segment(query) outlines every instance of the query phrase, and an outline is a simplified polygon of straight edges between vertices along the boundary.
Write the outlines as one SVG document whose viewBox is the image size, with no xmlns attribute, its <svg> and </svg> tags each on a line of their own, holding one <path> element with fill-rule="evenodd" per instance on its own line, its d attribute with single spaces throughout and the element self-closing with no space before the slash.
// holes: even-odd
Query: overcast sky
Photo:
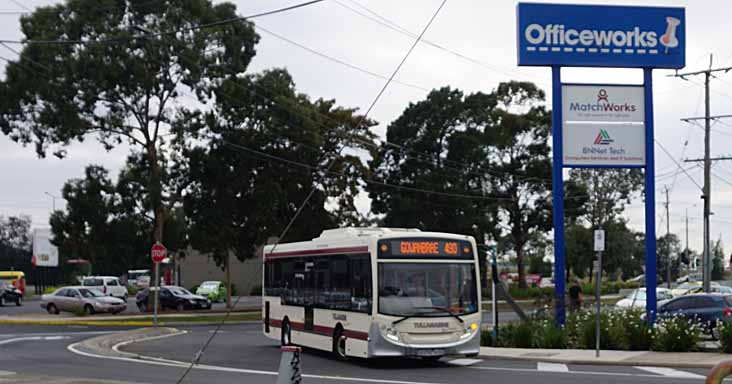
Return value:
<svg viewBox="0 0 732 384">
<path fill-rule="evenodd" d="M 466 59 L 425 44 L 419 45 L 398 74 L 397 79 L 412 86 L 392 83 L 370 115 L 380 123 L 373 130 L 382 137 L 389 122 L 393 121 L 409 103 L 422 100 L 429 89 L 448 85 L 469 92 L 493 90 L 499 82 L 513 79 L 533 81 L 546 90 L 550 100 L 550 68 L 520 68 L 516 64 L 515 12 L 516 0 L 449 0 L 424 38 L 470 58 Z M 257 24 L 272 32 L 323 53 L 374 73 L 389 76 L 413 41 L 410 37 L 387 28 L 348 9 L 362 5 L 409 31 L 418 33 L 438 6 L 441 0 L 329 0 L 312 6 L 258 19 Z M 124 163 L 129 148 L 121 147 L 106 153 L 92 137 L 84 143 L 70 145 L 67 158 L 60 160 L 53 157 L 38 159 L 32 147 L 22 147 L 0 134 L 0 215 L 30 214 L 35 226 L 46 226 L 53 201 L 45 192 L 58 196 L 65 181 L 82 176 L 86 164 L 102 164 L 116 173 Z M 366 108 L 383 84 L 383 80 L 330 61 L 282 40 L 260 29 L 261 40 L 249 72 L 275 67 L 286 67 L 293 76 L 299 90 L 311 96 L 336 99 L 340 105 Z M 682 117 L 699 116 L 704 112 L 703 77 L 693 77 L 689 81 L 668 77 L 670 70 L 655 70 L 654 77 L 656 138 L 676 161 L 703 156 L 703 128 L 679 121 Z M 714 67 L 732 66 L 732 47 L 728 39 L 732 32 L 729 21 L 732 5 L 728 0 L 706 1 L 635 1 L 632 5 L 669 5 L 686 7 L 687 33 L 686 70 L 707 69 L 710 54 L 714 55 Z M 665 233 L 666 224 L 662 190 L 666 185 L 670 190 L 670 229 L 684 240 L 684 220 L 687 209 L 689 217 L 689 242 L 692 249 L 701 251 L 702 220 L 701 192 L 690 179 L 702 186 L 702 167 L 681 163 L 690 175 L 677 171 L 678 165 L 656 144 L 656 213 L 657 233 Z M 732 162 L 716 162 L 712 169 L 712 239 L 722 237 L 729 253 L 732 249 Z M 641 84 L 642 70 L 565 69 L 562 74 L 564 81 Z M 53 3 L 48 0 L 0 0 L 0 39 L 21 39 L 18 15 L 7 11 L 26 11 L 20 5 L 32 8 Z M 712 79 L 711 114 L 732 114 L 732 76 L 731 72 Z M 715 156 L 732 154 L 732 118 L 713 125 L 711 154 Z M 296 0 L 237 0 L 239 14 L 248 15 L 296 3 Z M 644 230 L 643 203 L 638 199 L 626 212 L 632 228 Z M 0 56 L 13 59 L 16 55 L 0 46 Z M 360 199 L 360 209 L 368 211 L 368 200 Z M 64 206 L 64 201 L 56 199 L 57 208 Z M 584 1 L 588 3 L 607 3 L 600 1 Z"/>
</svg>

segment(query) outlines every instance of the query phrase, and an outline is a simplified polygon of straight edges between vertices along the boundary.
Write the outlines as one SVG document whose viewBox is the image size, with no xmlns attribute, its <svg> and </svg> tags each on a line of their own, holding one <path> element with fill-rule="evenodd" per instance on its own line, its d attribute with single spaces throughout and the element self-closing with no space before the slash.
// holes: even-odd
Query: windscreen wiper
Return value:
<svg viewBox="0 0 732 384">
<path fill-rule="evenodd" d="M 446 313 L 460 321 L 460 323 L 464 323 L 464 320 L 457 315 L 448 308 L 439 306 L 428 306 L 426 307 L 415 307 L 418 309 L 432 309 L 441 311 Z"/>
<path fill-rule="evenodd" d="M 401 322 L 410 318 L 416 317 L 420 315 L 421 314 L 410 314 L 412 315 L 407 315 L 393 322 L 392 321 L 392 325 L 395 325 Z"/>
</svg>

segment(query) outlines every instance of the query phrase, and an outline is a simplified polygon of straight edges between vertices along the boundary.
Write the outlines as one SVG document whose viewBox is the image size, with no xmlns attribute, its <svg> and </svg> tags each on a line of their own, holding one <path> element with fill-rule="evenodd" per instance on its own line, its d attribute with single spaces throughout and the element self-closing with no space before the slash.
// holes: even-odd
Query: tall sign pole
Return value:
<svg viewBox="0 0 732 384">
<path fill-rule="evenodd" d="M 154 273 L 155 277 L 154 292 L 154 310 L 153 323 L 156 328 L 158 325 L 158 316 L 159 296 L 160 286 L 159 265 L 167 256 L 167 248 L 158 242 L 152 246 L 151 251 L 151 258 L 154 264 Z"/>
<path fill-rule="evenodd" d="M 563 168 L 641 168 L 645 170 L 645 244 L 646 248 L 645 269 L 647 296 L 646 310 L 649 321 L 655 321 L 656 309 L 656 246 L 652 69 L 657 68 L 679 69 L 685 67 L 685 9 L 678 7 L 652 7 L 527 3 L 519 3 L 517 7 L 517 42 L 518 66 L 548 66 L 552 68 L 552 164 L 556 318 L 559 324 L 565 323 L 565 259 Z M 642 68 L 643 85 L 609 84 L 564 84 L 561 80 L 561 70 L 563 66 L 578 67 L 603 67 Z"/>
<path fill-rule="evenodd" d="M 600 345 L 601 311 L 601 291 L 602 285 L 601 281 L 602 277 L 602 253 L 605 249 L 605 233 L 603 229 L 594 230 L 594 249 L 597 253 L 597 256 L 595 268 L 597 272 L 596 281 L 595 297 L 596 305 L 596 334 L 595 338 L 596 344 L 596 357 L 600 357 Z"/>
</svg>

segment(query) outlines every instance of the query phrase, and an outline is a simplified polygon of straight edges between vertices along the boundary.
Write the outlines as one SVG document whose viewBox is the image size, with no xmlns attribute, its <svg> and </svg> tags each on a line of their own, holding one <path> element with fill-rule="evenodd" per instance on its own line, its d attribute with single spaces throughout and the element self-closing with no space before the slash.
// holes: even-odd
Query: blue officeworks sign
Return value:
<svg viewBox="0 0 732 384">
<path fill-rule="evenodd" d="M 526 66 L 546 66 L 550 65 L 571 66 L 669 68 L 681 68 L 685 66 L 685 8 L 669 7 L 575 5 L 531 3 L 518 3 L 517 15 L 518 64 Z"/>
</svg>

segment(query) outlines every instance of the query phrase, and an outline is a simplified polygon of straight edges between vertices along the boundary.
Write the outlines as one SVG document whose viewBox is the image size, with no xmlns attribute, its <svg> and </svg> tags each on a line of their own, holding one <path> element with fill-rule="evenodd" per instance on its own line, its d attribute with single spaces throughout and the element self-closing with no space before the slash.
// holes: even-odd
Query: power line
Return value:
<svg viewBox="0 0 732 384">
<path fill-rule="evenodd" d="M 655 139 L 654 140 L 668 157 L 683 171 L 692 182 L 695 185 L 701 190 L 703 190 L 702 186 L 693 179 L 693 178 L 680 164 L 663 145 L 659 140 Z"/>
<path fill-rule="evenodd" d="M 312 0 L 309 1 L 269 11 L 254 14 L 246 16 L 238 17 L 216 21 L 209 23 L 200 24 L 189 27 L 180 28 L 173 30 L 130 36 L 123 36 L 111 38 L 88 40 L 56 39 L 58 40 L 27 40 L 23 41 L 15 40 L 0 40 L 1 43 L 26 45 L 31 44 L 55 44 L 78 45 L 87 45 L 105 43 L 116 43 L 140 39 L 146 39 L 168 35 L 174 35 L 178 33 L 187 32 L 229 24 L 284 12 L 322 2 L 323 0 Z"/>
<path fill-rule="evenodd" d="M 417 38 L 416 34 L 403 27 L 397 23 L 379 14 L 360 3 L 354 0 L 349 1 L 370 14 L 362 12 L 338 0 L 332 0 L 338 5 L 356 14 L 372 21 L 386 28 L 411 38 Z M 419 42 L 443 51 L 461 59 L 493 72 L 499 73 L 510 77 L 519 76 L 519 74 L 510 72 L 491 65 L 450 48 L 426 39 L 423 39 Z M 539 80 L 540 83 L 547 84 L 545 81 Z M 533 78 L 535 76 L 527 76 Z"/>
<path fill-rule="evenodd" d="M 384 80 L 389 80 L 388 76 L 376 73 L 358 66 L 350 63 L 344 60 L 339 59 L 318 51 L 303 44 L 299 43 L 265 28 L 260 25 L 255 25 L 255 28 L 262 31 L 283 41 L 316 55 L 325 59 L 374 77 Z M 412 88 L 427 92 L 430 92 L 429 88 L 397 80 L 393 80 L 393 82 Z"/>
</svg>

